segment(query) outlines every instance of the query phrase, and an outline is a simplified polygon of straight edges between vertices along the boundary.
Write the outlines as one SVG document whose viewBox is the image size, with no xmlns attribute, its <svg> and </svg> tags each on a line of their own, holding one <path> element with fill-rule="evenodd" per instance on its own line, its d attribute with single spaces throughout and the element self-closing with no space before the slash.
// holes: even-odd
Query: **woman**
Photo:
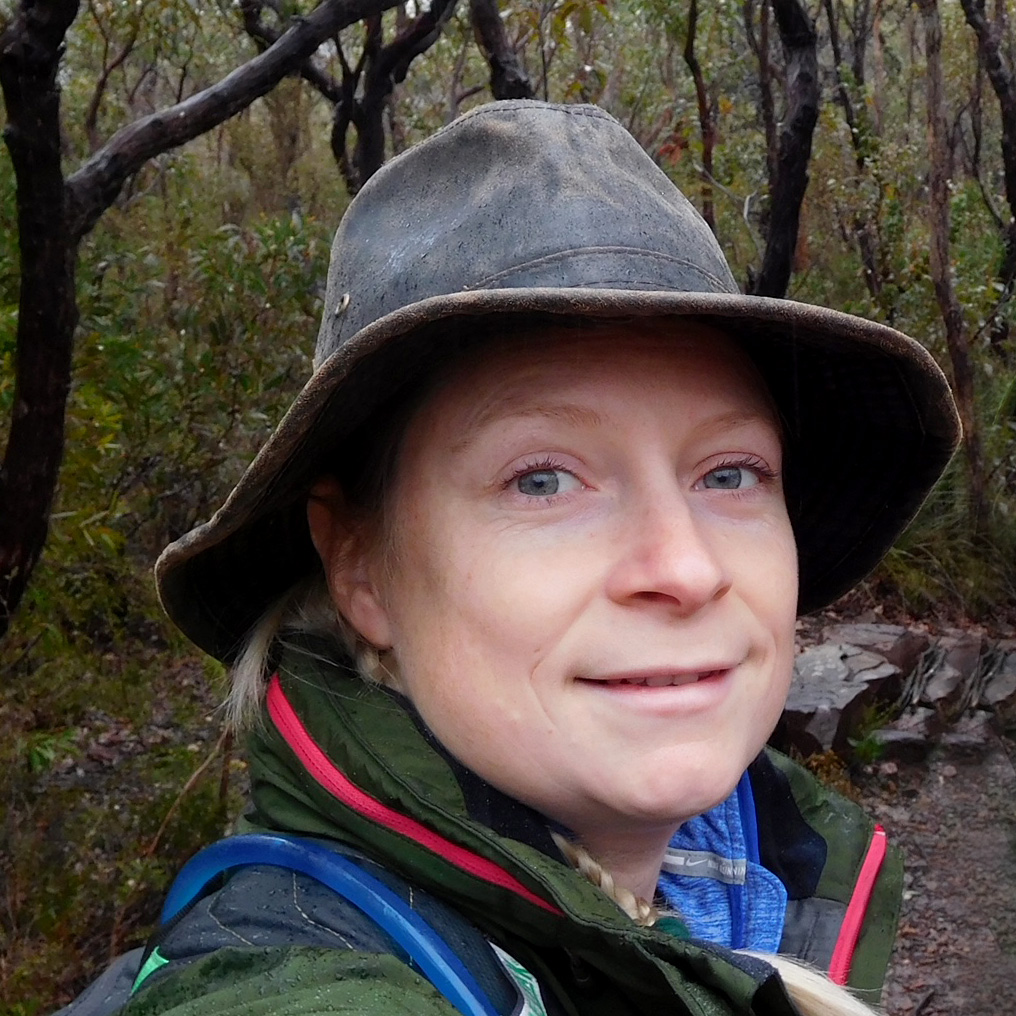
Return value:
<svg viewBox="0 0 1016 1016">
<path fill-rule="evenodd" d="M 314 376 L 219 513 L 166 550 L 156 570 L 169 615 L 201 647 L 234 665 L 231 719 L 249 730 L 253 804 L 240 830 L 298 834 L 375 879 L 427 920 L 497 1013 L 795 1013 L 786 985 L 806 1012 L 858 1012 L 847 993 L 786 959 L 806 960 L 872 1000 L 881 986 L 898 912 L 900 864 L 865 818 L 787 761 L 762 751 L 790 687 L 795 614 L 828 603 L 869 571 L 913 515 L 954 449 L 959 428 L 944 377 L 919 345 L 890 329 L 815 307 L 740 296 L 713 235 L 688 203 L 615 120 L 595 108 L 506 101 L 471 112 L 381 170 L 351 205 L 336 235 Z M 397 933 L 315 879 L 274 862 L 246 866 L 160 931 L 137 978 L 128 1013 L 452 1013 L 450 995 L 407 963 Z"/>
</svg>

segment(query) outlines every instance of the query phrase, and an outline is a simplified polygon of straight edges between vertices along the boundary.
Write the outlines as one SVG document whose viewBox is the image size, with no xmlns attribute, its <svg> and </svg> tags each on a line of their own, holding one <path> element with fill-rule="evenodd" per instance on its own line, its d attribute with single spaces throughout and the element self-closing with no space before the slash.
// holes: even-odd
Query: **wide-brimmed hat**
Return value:
<svg viewBox="0 0 1016 1016">
<path fill-rule="evenodd" d="M 312 377 L 213 519 L 170 544 L 155 566 L 160 594 L 168 614 L 197 645 L 225 662 L 233 659 L 262 613 L 295 583 L 318 567 L 304 515 L 310 485 L 336 462 L 371 444 L 366 436 L 441 354 L 444 342 L 483 341 L 484 334 L 575 319 L 623 322 L 636 332 L 644 320 L 680 331 L 686 318 L 711 325 L 740 342 L 761 370 L 782 417 L 786 442 L 785 489 L 799 552 L 801 612 L 826 605 L 868 574 L 912 518 L 957 446 L 959 424 L 947 382 L 923 346 L 889 327 L 799 302 L 741 295 L 715 238 L 695 209 L 617 121 L 596 107 L 507 100 L 479 107 L 382 167 L 351 203 L 336 233 Z"/>
</svg>

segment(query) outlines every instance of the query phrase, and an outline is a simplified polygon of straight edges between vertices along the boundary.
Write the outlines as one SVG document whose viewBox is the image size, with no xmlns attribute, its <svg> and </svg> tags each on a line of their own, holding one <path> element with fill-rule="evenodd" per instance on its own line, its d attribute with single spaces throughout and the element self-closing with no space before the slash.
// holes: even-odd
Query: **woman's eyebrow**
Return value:
<svg viewBox="0 0 1016 1016">
<path fill-rule="evenodd" d="M 610 423 L 609 419 L 587 405 L 564 403 L 541 405 L 526 404 L 523 399 L 504 398 L 493 401 L 479 408 L 466 419 L 461 438 L 452 445 L 452 451 L 457 452 L 469 447 L 482 431 L 491 426 L 512 420 L 547 419 L 566 423 L 572 426 L 601 427 Z M 765 408 L 749 409 L 738 408 L 719 413 L 700 422 L 695 429 L 699 433 L 708 433 L 762 424 L 775 429 L 778 437 L 782 433 L 779 424 Z"/>
<path fill-rule="evenodd" d="M 520 400 L 500 399 L 480 408 L 466 420 L 461 439 L 453 445 L 453 450 L 458 451 L 468 446 L 481 431 L 495 424 L 517 419 L 524 420 L 532 418 L 559 421 L 575 426 L 585 426 L 600 427 L 604 421 L 602 416 L 590 407 L 567 403 L 543 405 L 527 405 Z"/>
<path fill-rule="evenodd" d="M 757 409 L 736 409 L 721 413 L 704 420 L 700 425 L 700 429 L 709 430 L 748 426 L 760 423 L 774 427 L 778 434 L 781 429 L 775 416 L 765 408 Z"/>
</svg>

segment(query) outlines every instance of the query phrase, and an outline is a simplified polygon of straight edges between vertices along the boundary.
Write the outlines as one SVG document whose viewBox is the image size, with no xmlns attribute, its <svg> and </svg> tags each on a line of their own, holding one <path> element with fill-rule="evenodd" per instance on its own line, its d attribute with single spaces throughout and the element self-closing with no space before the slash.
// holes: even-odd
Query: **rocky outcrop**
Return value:
<svg viewBox="0 0 1016 1016">
<path fill-rule="evenodd" d="M 851 623 L 827 626 L 822 631 L 822 642 L 846 644 L 859 647 L 881 656 L 896 667 L 902 675 L 908 675 L 913 672 L 930 645 L 930 639 L 927 634 L 911 630 L 902 626 L 880 623 Z"/>
<path fill-rule="evenodd" d="M 822 630 L 817 643 L 803 648 L 796 658 L 792 685 L 787 705 L 771 743 L 784 750 L 794 750 L 805 756 L 832 749 L 847 755 L 861 738 L 889 756 L 919 759 L 942 740 L 954 748 L 976 750 L 991 725 L 1004 728 L 1016 725 L 1016 641 L 991 642 L 976 634 L 954 631 L 934 637 L 896 625 L 875 623 L 833 624 Z"/>
<path fill-rule="evenodd" d="M 827 643 L 806 650 L 797 657 L 790 695 L 782 718 L 780 735 L 805 755 L 832 749 L 846 752 L 851 737 L 863 724 L 864 718 L 882 702 L 892 701 L 899 695 L 901 671 L 883 656 L 849 644 Z"/>
</svg>

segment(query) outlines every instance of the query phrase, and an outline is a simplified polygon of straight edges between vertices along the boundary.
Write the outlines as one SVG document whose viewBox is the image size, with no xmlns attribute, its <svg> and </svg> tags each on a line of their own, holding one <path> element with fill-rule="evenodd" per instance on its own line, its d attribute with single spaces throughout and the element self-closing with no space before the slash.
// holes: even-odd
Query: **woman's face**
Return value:
<svg viewBox="0 0 1016 1016">
<path fill-rule="evenodd" d="M 394 654 L 399 683 L 434 733 L 455 756 L 488 782 L 588 838 L 635 826 L 669 828 L 725 799 L 772 730 L 783 706 L 791 677 L 797 590 L 796 549 L 781 490 L 781 438 L 763 385 L 733 341 L 689 322 L 678 339 L 639 335 L 623 328 L 582 338 L 560 334 L 539 345 L 496 349 L 463 366 L 427 400 L 408 426 L 391 494 L 392 540 L 384 555 L 339 553 L 341 520 L 318 521 L 315 531 L 340 608 L 368 640 Z"/>
</svg>

